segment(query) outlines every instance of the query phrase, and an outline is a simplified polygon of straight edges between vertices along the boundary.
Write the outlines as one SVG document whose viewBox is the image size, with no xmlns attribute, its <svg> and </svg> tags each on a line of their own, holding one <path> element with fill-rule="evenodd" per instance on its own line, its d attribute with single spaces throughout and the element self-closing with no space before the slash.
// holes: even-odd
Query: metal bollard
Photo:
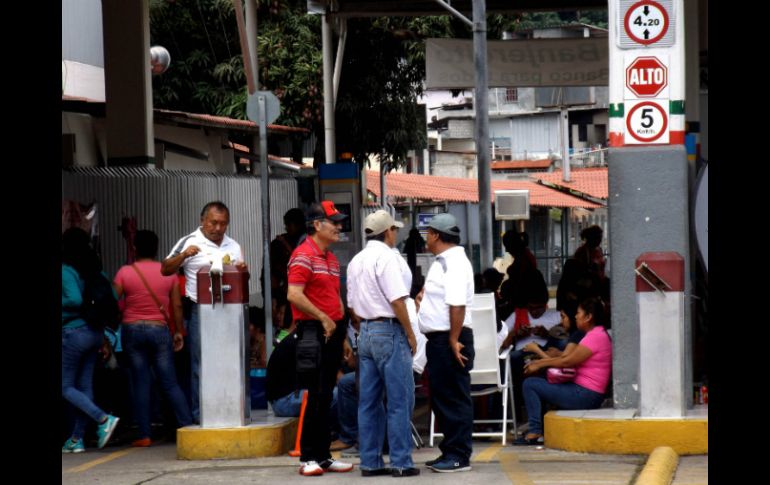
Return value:
<svg viewBox="0 0 770 485">
<path fill-rule="evenodd" d="M 651 252 L 640 255 L 636 262 L 636 286 L 640 335 L 640 369 L 639 374 L 640 396 L 640 417 L 655 417 L 678 418 L 685 415 L 689 389 L 685 389 L 684 361 L 685 357 L 684 338 L 684 258 L 675 252 Z"/>
<path fill-rule="evenodd" d="M 202 428 L 227 428 L 245 426 L 250 423 L 250 403 L 248 355 L 246 351 L 248 339 L 248 318 L 246 308 L 248 301 L 248 272 L 231 265 L 216 268 L 204 267 L 199 271 L 197 280 L 200 323 L 201 359 L 200 380 L 200 423 Z"/>
</svg>

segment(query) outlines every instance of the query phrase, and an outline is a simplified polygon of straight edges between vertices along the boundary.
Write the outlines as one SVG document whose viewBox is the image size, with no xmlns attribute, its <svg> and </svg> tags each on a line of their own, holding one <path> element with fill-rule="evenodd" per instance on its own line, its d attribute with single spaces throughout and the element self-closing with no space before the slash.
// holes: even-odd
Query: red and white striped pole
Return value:
<svg viewBox="0 0 770 485">
<path fill-rule="evenodd" d="M 648 252 L 640 255 L 636 262 L 636 286 L 640 335 L 640 366 L 639 373 L 640 395 L 640 417 L 676 418 L 685 416 L 687 400 L 685 385 L 685 343 L 684 320 L 685 311 L 684 302 L 684 258 L 676 252 Z"/>
</svg>

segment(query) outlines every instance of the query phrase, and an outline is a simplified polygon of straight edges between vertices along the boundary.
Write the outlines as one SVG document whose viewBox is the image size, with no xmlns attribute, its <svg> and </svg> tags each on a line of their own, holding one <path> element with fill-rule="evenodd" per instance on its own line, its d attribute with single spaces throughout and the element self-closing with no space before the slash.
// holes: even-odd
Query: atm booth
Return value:
<svg viewBox="0 0 770 485">
<path fill-rule="evenodd" d="M 343 301 L 346 297 L 346 281 L 347 267 L 352 258 L 363 248 L 363 238 L 362 227 L 363 223 L 362 210 L 362 193 L 360 180 L 359 165 L 355 163 L 338 163 L 319 166 L 319 183 L 320 195 L 319 200 L 329 200 L 333 202 L 338 210 L 349 217 L 344 220 L 339 242 L 335 243 L 331 249 L 340 262 L 341 290 Z"/>
</svg>

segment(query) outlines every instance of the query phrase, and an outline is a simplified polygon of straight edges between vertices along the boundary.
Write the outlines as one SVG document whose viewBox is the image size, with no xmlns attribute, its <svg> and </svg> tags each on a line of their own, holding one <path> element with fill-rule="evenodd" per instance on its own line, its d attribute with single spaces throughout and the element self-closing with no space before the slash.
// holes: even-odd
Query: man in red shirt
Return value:
<svg viewBox="0 0 770 485">
<path fill-rule="evenodd" d="M 347 331 L 344 309 L 340 294 L 340 263 L 328 248 L 339 240 L 341 223 L 347 216 L 339 212 L 331 201 L 311 204 L 306 216 L 307 231 L 308 237 L 292 253 L 288 266 L 288 290 L 287 297 L 297 324 L 297 367 L 299 388 L 308 388 L 308 398 L 302 428 L 300 466 L 299 473 L 306 476 L 321 475 L 325 472 L 350 472 L 353 468 L 352 464 L 339 462 L 331 458 L 330 449 L 329 409 L 337 373 L 341 366 L 343 351 L 343 344 Z"/>
</svg>

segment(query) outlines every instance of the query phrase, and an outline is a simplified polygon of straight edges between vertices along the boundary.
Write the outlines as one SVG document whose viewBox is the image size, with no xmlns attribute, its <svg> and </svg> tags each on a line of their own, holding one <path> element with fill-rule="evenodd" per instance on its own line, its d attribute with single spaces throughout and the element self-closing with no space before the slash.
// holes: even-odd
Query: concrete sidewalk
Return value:
<svg viewBox="0 0 770 485">
<path fill-rule="evenodd" d="M 319 477 L 303 477 L 298 474 L 298 459 L 286 456 L 233 460 L 186 461 L 177 459 L 176 445 L 172 443 L 159 443 L 149 448 L 133 448 L 122 446 L 108 447 L 102 450 L 88 449 L 86 453 L 62 455 L 62 484 L 103 483 L 119 485 L 145 483 L 161 484 L 184 483 L 188 485 L 206 484 L 279 483 L 333 483 L 339 480 L 352 484 L 388 481 L 393 477 L 362 477 L 358 468 L 347 474 L 329 474 Z M 416 466 L 422 470 L 421 475 L 415 479 L 427 484 L 435 483 L 473 485 L 503 484 L 507 483 L 547 485 L 565 484 L 627 485 L 632 483 L 648 457 L 644 455 L 603 455 L 567 452 L 538 447 L 500 446 L 500 442 L 474 441 L 473 470 L 465 473 L 438 474 L 424 467 L 424 462 L 438 456 L 438 448 L 423 448 L 413 453 Z M 708 455 L 681 458 L 680 467 L 674 481 L 676 485 L 707 485 Z M 358 464 L 359 459 L 351 459 L 352 463 Z"/>
</svg>

